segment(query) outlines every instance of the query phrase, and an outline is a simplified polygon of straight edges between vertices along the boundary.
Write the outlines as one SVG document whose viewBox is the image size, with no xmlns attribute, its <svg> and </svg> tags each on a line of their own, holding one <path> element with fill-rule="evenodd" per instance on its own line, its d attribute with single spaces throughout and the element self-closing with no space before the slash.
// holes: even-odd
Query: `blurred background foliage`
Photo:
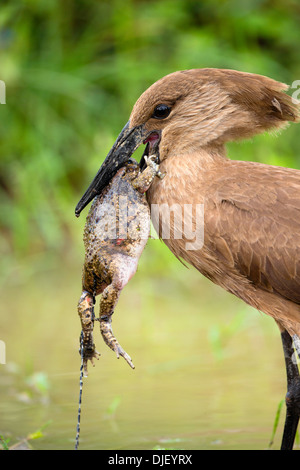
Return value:
<svg viewBox="0 0 300 470">
<path fill-rule="evenodd" d="M 0 104 L 0 278 L 1 316 L 0 337 L 7 345 L 7 368 L 0 366 L 0 439 L 4 442 L 11 437 L 28 435 L 53 419 L 48 438 L 39 445 L 44 448 L 70 448 L 75 426 L 79 364 L 78 343 L 80 328 L 75 306 L 79 297 L 83 256 L 82 232 L 87 210 L 76 220 L 74 213 L 75 207 L 128 118 L 134 102 L 147 87 L 166 74 L 183 69 L 209 67 L 230 68 L 267 75 L 290 85 L 300 78 L 299 43 L 300 5 L 299 0 L 9 0 L 0 0 L 0 79 L 6 83 L 6 104 Z M 102 343 L 98 332 L 95 338 L 103 357 L 86 382 L 83 431 L 86 437 L 85 445 L 95 448 L 140 448 L 161 446 L 166 436 L 194 438 L 186 446 L 242 448 L 264 447 L 271 432 L 273 416 L 285 393 L 285 371 L 276 325 L 191 270 L 186 270 L 159 240 L 148 242 L 139 265 L 139 271 L 122 295 L 114 323 L 117 336 L 137 365 L 136 374 L 131 374 Z M 278 137 L 261 135 L 248 142 L 229 144 L 229 157 L 236 159 L 256 160 L 272 164 L 300 168 L 299 126 L 292 125 Z M 110 432 L 102 416 L 117 416 Z"/>
<path fill-rule="evenodd" d="M 0 11 L 0 79 L 6 83 L 6 105 L 1 105 L 0 194 L 1 253 L 2 273 L 7 280 L 8 270 L 24 256 L 47 254 L 51 257 L 66 255 L 74 245 L 81 244 L 81 226 L 74 216 L 74 207 L 94 175 L 128 117 L 134 102 L 149 85 L 164 75 L 180 69 L 210 67 L 231 68 L 268 75 L 289 84 L 300 78 L 299 37 L 300 3 L 296 0 L 247 0 L 243 1 L 191 0 L 82 0 L 2 1 Z M 300 167 L 300 141 L 296 125 L 291 127 L 279 138 L 261 136 L 248 143 L 229 145 L 231 158 L 257 160 L 284 166 Z"/>
</svg>

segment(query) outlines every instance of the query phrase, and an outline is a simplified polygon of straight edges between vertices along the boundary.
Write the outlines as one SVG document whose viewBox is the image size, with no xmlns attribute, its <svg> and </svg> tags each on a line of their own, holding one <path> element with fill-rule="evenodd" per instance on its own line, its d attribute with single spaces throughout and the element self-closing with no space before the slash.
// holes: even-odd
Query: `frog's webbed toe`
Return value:
<svg viewBox="0 0 300 470">
<path fill-rule="evenodd" d="M 135 367 L 130 356 L 126 353 L 117 341 L 115 340 L 116 342 L 113 347 L 118 359 L 121 355 L 123 357 L 133 370 Z"/>
<path fill-rule="evenodd" d="M 87 348 L 83 350 L 83 356 L 82 354 L 83 362 L 83 366 L 84 376 L 87 377 L 88 375 L 88 362 L 89 360 L 94 368 L 95 366 L 94 359 L 99 360 L 100 354 L 94 347 L 92 348 Z"/>
<path fill-rule="evenodd" d="M 122 356 L 133 370 L 135 367 L 130 356 L 129 356 L 121 346 L 115 337 L 112 330 L 111 325 L 111 318 L 107 319 L 107 317 L 101 318 L 100 316 L 100 330 L 103 338 L 106 344 L 116 353 L 118 359 L 121 355 Z"/>
<path fill-rule="evenodd" d="M 164 178 L 166 174 L 161 172 L 159 169 L 159 165 L 160 164 L 156 163 L 157 156 L 156 155 L 152 155 L 148 156 L 145 155 L 144 157 L 147 167 L 150 167 L 156 176 L 157 176 L 161 179 L 163 179 Z"/>
</svg>

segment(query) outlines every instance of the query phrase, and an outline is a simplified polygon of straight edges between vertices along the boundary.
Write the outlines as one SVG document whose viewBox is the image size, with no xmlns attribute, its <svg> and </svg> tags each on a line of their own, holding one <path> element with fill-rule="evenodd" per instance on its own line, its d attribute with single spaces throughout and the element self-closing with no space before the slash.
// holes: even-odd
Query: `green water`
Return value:
<svg viewBox="0 0 300 470">
<path fill-rule="evenodd" d="M 278 405 L 285 395 L 285 373 L 279 333 L 275 324 L 271 319 L 253 310 L 191 270 L 176 262 L 169 272 L 150 265 L 153 255 L 151 243 L 136 275 L 124 290 L 114 315 L 113 328 L 120 343 L 133 359 L 136 369 L 132 371 L 123 359 L 116 360 L 114 353 L 105 346 L 96 325 L 95 342 L 101 357 L 84 381 L 81 426 L 80 449 L 146 449 L 161 448 L 184 449 L 267 449 Z M 0 365 L 0 433 L 11 445 L 42 428 L 40 438 L 28 441 L 34 449 L 74 449 L 78 403 L 80 358 L 77 351 L 80 326 L 76 306 L 80 294 L 81 252 L 72 257 L 54 262 L 46 268 L 38 257 L 26 260 L 27 277 L 19 274 L 26 269 L 21 265 L 10 270 L 1 288 L 1 320 L 0 339 L 6 343 L 6 365 Z M 279 449 L 284 420 L 282 413 L 272 449 Z"/>
</svg>

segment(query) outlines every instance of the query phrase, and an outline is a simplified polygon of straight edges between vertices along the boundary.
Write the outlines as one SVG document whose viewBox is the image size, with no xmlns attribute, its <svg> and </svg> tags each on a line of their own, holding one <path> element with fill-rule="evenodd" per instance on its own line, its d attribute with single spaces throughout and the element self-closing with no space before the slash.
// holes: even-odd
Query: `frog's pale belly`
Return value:
<svg viewBox="0 0 300 470">
<path fill-rule="evenodd" d="M 106 250 L 109 258 L 114 251 L 117 256 L 123 252 L 132 257 L 140 257 L 149 237 L 150 229 L 150 213 L 148 204 L 146 202 L 145 197 L 141 198 L 141 193 L 138 197 L 130 198 L 121 195 L 108 202 L 101 200 L 100 195 L 96 199 L 92 208 L 92 213 L 85 232 L 85 239 L 86 253 L 88 257 L 101 253 L 102 258 Z M 131 191 L 133 189 L 129 183 Z"/>
</svg>

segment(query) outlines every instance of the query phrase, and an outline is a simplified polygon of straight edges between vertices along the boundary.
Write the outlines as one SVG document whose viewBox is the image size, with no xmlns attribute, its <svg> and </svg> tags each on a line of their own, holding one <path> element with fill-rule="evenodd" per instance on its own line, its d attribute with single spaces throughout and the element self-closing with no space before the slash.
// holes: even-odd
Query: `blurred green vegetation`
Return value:
<svg viewBox="0 0 300 470">
<path fill-rule="evenodd" d="M 7 358 L 16 363 L 22 372 L 20 389 L 2 375 L 0 447 L 8 448 L 9 435 L 25 435 L 25 441 L 41 436 L 41 425 L 54 416 L 58 442 L 63 431 L 66 436 L 62 446 L 70 446 L 70 436 L 75 425 L 77 406 L 77 373 L 70 381 L 66 371 L 79 370 L 77 353 L 79 330 L 76 302 L 80 294 L 80 271 L 83 258 L 82 231 L 87 210 L 76 220 L 74 213 L 75 207 L 128 118 L 134 102 L 145 89 L 159 78 L 176 70 L 207 67 L 231 68 L 266 75 L 290 85 L 300 78 L 299 42 L 300 0 L 75 0 L 2 0 L 0 10 L 0 79 L 6 83 L 6 105 L 0 105 L 0 214 L 1 338 L 7 343 Z M 178 435 L 178 423 L 184 422 L 189 404 L 191 420 L 195 414 L 194 403 L 201 403 L 198 420 L 209 415 L 209 420 L 187 426 L 187 436 L 194 429 L 218 429 L 236 428 L 250 421 L 255 434 L 270 433 L 270 410 L 283 397 L 284 363 L 277 373 L 282 351 L 274 351 L 269 319 L 253 314 L 251 309 L 196 274 L 186 270 L 158 240 L 148 243 L 132 287 L 122 295 L 122 313 L 116 322 L 126 344 L 135 351 L 139 375 L 129 380 L 126 366 L 115 364 L 112 352 L 101 349 L 102 356 L 101 372 L 91 374 L 93 398 L 85 398 L 86 432 L 89 424 L 91 431 L 86 444 L 99 434 L 99 422 L 94 415 L 100 389 L 103 421 L 102 438 L 108 437 L 102 446 L 111 447 L 111 435 L 121 429 L 116 449 L 136 442 L 145 447 L 135 435 L 154 441 L 149 448 L 181 444 L 186 435 Z M 277 138 L 272 135 L 261 135 L 249 142 L 229 144 L 230 158 L 255 160 L 278 165 L 300 168 L 300 151 L 299 126 L 292 125 Z M 136 428 L 124 445 L 122 422 Z M 188 376 L 191 395 L 182 406 Z M 188 312 L 183 322 L 190 336 L 182 335 L 182 312 Z M 224 444 L 232 447 L 232 437 L 223 432 Z M 240 420 L 227 411 L 238 409 Z M 262 400 L 265 400 L 265 414 L 261 414 Z M 32 413 L 31 404 L 36 402 L 37 410 Z M 31 429 L 40 429 L 37 433 L 27 434 Z M 147 431 L 139 415 L 145 417 Z M 52 434 L 48 446 L 54 448 Z M 251 441 L 238 446 L 255 445 Z M 23 407 L 28 405 L 28 419 Z M 157 378 L 164 375 L 163 385 Z M 240 394 L 240 383 L 246 384 Z"/>
<path fill-rule="evenodd" d="M 191 0 L 80 0 L 2 1 L 0 12 L 0 79 L 6 83 L 6 105 L 1 105 L 0 196 L 1 260 L 4 278 L 10 265 L 25 256 L 46 253 L 51 256 L 65 254 L 81 241 L 81 224 L 74 218 L 74 208 L 125 123 L 135 101 L 148 86 L 165 74 L 182 69 L 208 67 L 233 68 L 267 75 L 289 84 L 300 78 L 299 37 L 300 3 L 296 0 L 247 0 L 243 1 Z M 229 144 L 231 158 L 258 160 L 285 166 L 300 167 L 300 141 L 297 134 L 297 126 L 292 126 L 278 138 L 271 136 L 261 136 L 249 143 Z"/>
</svg>

